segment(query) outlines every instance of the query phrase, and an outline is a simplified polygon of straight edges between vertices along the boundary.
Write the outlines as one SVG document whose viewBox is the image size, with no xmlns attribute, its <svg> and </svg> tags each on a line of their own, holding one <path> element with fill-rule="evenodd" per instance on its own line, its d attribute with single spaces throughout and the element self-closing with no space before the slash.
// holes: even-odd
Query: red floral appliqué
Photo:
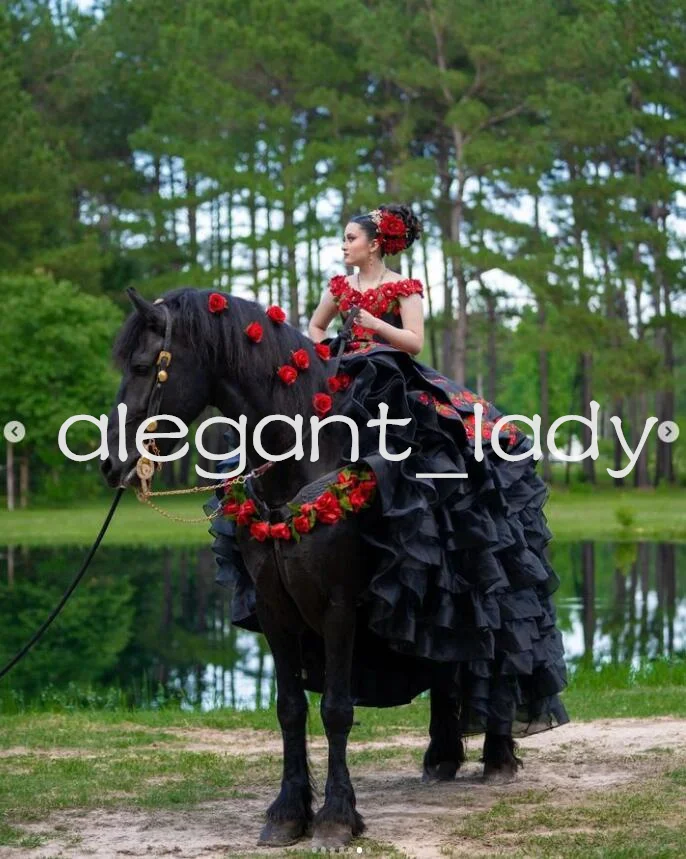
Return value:
<svg viewBox="0 0 686 859">
<path fill-rule="evenodd" d="M 423 286 L 420 280 L 411 278 L 380 284 L 378 287 L 361 292 L 350 285 L 345 275 L 336 275 L 329 281 L 329 289 L 340 310 L 346 312 L 354 305 L 367 310 L 373 315 L 378 317 L 390 311 L 396 315 L 400 313 L 400 298 L 416 293 L 423 297 Z"/>
</svg>

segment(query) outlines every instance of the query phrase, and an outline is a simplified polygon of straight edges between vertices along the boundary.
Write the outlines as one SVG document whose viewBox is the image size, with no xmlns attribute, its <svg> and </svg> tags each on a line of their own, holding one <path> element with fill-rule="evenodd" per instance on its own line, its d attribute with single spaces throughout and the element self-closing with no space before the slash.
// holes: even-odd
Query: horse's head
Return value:
<svg viewBox="0 0 686 859">
<path fill-rule="evenodd" d="M 176 290 L 168 296 L 177 299 L 167 302 L 166 297 L 153 303 L 146 300 L 130 287 L 127 292 L 135 310 L 126 321 L 117 338 L 113 352 L 115 361 L 123 375 L 115 404 L 109 416 L 107 437 L 109 457 L 101 463 L 101 470 L 107 481 L 113 487 L 125 482 L 136 482 L 134 467 L 140 455 L 135 443 L 136 431 L 150 414 L 171 414 L 189 425 L 210 402 L 212 377 L 203 360 L 203 350 L 198 348 L 197 335 L 185 324 L 179 299 L 192 290 Z M 178 442 L 179 427 L 170 420 L 161 420 L 155 429 L 155 433 L 176 432 L 177 437 L 155 439 L 160 455 L 170 454 Z M 126 458 L 122 461 L 119 455 L 120 433 L 119 404 L 126 404 L 125 442 Z"/>
<path fill-rule="evenodd" d="M 258 303 L 230 295 L 222 312 L 213 312 L 209 305 L 212 290 L 182 288 L 170 291 L 155 303 L 148 302 L 131 289 L 126 290 L 136 310 L 126 321 L 114 344 L 114 359 L 123 374 L 120 390 L 109 418 L 108 437 L 109 456 L 100 467 L 110 486 L 136 481 L 135 466 L 140 454 L 135 444 L 136 432 L 150 415 L 169 414 L 190 425 L 206 406 L 214 406 L 235 422 L 245 415 L 247 461 L 254 466 L 265 460 L 252 447 L 252 428 L 268 415 L 303 416 L 306 427 L 313 412 L 313 397 L 327 391 L 328 364 L 315 353 L 314 344 L 294 327 L 274 321 Z M 279 420 L 266 426 L 260 438 L 266 450 L 276 455 L 291 450 L 295 442 L 294 428 Z M 159 420 L 154 434 L 175 432 L 178 437 L 155 439 L 160 455 L 167 456 L 179 442 L 179 427 L 171 421 Z M 308 354 L 309 366 L 299 371 L 297 385 L 279 375 L 278 370 L 291 362 L 295 351 Z M 339 426 L 330 426 L 322 435 L 322 468 L 337 454 Z M 117 406 L 126 403 L 125 447 L 128 454 L 122 462 L 119 456 L 119 415 Z M 250 333 L 254 325 L 260 330 L 257 340 Z M 166 377 L 159 383 L 160 370 Z"/>
</svg>

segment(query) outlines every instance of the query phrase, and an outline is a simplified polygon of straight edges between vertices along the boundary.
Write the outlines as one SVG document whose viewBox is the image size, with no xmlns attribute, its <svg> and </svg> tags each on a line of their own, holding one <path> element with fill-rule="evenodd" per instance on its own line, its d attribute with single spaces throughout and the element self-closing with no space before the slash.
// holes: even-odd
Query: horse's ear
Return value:
<svg viewBox="0 0 686 859">
<path fill-rule="evenodd" d="M 162 325 L 164 321 L 163 318 L 163 311 L 152 303 L 148 301 L 143 297 L 132 287 L 127 287 L 126 292 L 135 309 L 142 315 L 147 324 L 152 325 Z"/>
</svg>

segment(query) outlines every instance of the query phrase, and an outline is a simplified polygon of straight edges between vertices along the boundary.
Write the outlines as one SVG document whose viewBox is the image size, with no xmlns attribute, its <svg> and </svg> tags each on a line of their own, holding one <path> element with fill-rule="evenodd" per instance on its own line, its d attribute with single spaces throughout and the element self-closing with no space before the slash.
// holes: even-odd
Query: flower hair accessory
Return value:
<svg viewBox="0 0 686 859">
<path fill-rule="evenodd" d="M 380 238 L 381 248 L 384 254 L 393 255 L 405 249 L 408 245 L 408 241 L 407 228 L 402 218 L 387 211 L 379 209 L 370 211 L 369 216 L 376 226 L 378 234 Z"/>
<path fill-rule="evenodd" d="M 221 313 L 229 305 L 226 297 L 219 293 L 210 293 L 208 300 L 208 308 L 211 313 Z"/>
</svg>

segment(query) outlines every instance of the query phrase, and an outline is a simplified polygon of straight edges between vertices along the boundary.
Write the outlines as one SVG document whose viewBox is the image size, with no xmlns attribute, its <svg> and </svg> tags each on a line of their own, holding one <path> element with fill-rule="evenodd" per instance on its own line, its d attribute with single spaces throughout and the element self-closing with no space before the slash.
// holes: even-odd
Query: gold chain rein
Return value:
<svg viewBox="0 0 686 859">
<path fill-rule="evenodd" d="M 141 457 L 137 463 L 136 470 L 141 483 L 141 488 L 135 490 L 139 501 L 146 504 L 161 515 L 172 521 L 192 524 L 205 523 L 219 517 L 222 513 L 222 507 L 221 502 L 216 511 L 211 514 L 200 517 L 187 517 L 177 516 L 166 511 L 150 500 L 152 497 L 193 494 L 213 491 L 218 488 L 225 488 L 233 483 L 244 483 L 247 479 L 247 475 L 240 475 L 225 480 L 219 483 L 182 489 L 150 491 L 150 487 L 155 470 L 161 470 L 162 462 L 156 463 L 156 468 L 151 460 Z M 154 441 L 150 440 L 150 451 L 156 455 L 161 455 Z"/>
</svg>

